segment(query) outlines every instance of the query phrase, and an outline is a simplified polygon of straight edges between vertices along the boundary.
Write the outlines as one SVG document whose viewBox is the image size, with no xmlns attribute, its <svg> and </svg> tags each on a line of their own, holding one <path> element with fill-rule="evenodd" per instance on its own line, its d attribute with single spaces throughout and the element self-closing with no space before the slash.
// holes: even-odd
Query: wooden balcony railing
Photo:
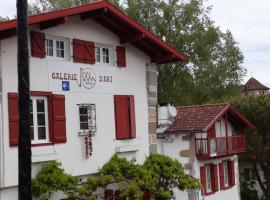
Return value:
<svg viewBox="0 0 270 200">
<path fill-rule="evenodd" d="M 243 135 L 237 135 L 239 136 L 219 137 L 215 138 L 208 140 L 210 139 L 200 139 L 196 138 L 195 140 L 196 146 L 196 154 L 198 159 L 208 159 L 212 157 L 218 157 L 223 156 L 236 154 L 245 152 L 246 148 L 245 140 L 245 136 Z"/>
</svg>

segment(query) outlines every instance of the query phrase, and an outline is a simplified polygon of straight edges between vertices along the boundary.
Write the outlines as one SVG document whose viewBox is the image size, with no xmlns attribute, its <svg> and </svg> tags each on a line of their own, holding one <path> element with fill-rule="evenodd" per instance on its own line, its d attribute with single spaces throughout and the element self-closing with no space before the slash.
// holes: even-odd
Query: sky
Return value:
<svg viewBox="0 0 270 200">
<path fill-rule="evenodd" d="M 270 6 L 270 0 L 208 0 L 207 4 L 212 5 L 211 18 L 221 30 L 226 31 L 227 29 L 231 31 L 235 39 L 239 43 L 238 45 L 243 53 L 245 58 L 243 66 L 248 70 L 247 75 L 244 79 L 244 81 L 248 80 L 250 77 L 254 77 L 264 84 L 270 87 L 270 18 L 270 14 L 269 10 Z M 16 13 L 16 0 L 0 0 L 0 15 L 5 16 L 7 15 L 11 17 Z M 31 3 L 33 0 L 29 0 Z"/>
</svg>

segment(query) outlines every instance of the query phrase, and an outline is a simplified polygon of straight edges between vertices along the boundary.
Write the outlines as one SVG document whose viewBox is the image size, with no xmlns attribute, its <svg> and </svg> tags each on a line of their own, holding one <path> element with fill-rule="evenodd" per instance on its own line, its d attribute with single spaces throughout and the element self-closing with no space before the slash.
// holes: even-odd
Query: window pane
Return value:
<svg viewBox="0 0 270 200">
<path fill-rule="evenodd" d="M 80 107 L 79 110 L 80 115 L 85 114 L 87 114 L 87 107 Z"/>
<path fill-rule="evenodd" d="M 39 140 L 43 140 L 46 139 L 46 131 L 45 127 L 38 127 L 38 138 Z"/>
<path fill-rule="evenodd" d="M 38 99 L 36 100 L 37 104 L 37 112 L 44 112 L 45 111 L 44 100 L 42 99 Z"/>
<path fill-rule="evenodd" d="M 102 48 L 103 58 L 103 63 L 109 63 L 109 49 L 107 48 Z"/>
<path fill-rule="evenodd" d="M 80 129 L 83 130 L 87 130 L 88 128 L 88 123 L 87 122 L 85 123 L 80 123 Z"/>
<path fill-rule="evenodd" d="M 53 56 L 53 40 L 49 39 L 47 39 L 46 42 L 46 44 L 47 56 Z"/>
<path fill-rule="evenodd" d="M 96 47 L 96 62 L 100 62 L 100 48 L 98 47 Z"/>
<path fill-rule="evenodd" d="M 45 125 L 45 114 L 37 114 L 37 116 L 38 126 Z"/>
<path fill-rule="evenodd" d="M 62 41 L 56 41 L 56 55 L 57 57 L 64 58 L 64 42 Z"/>
<path fill-rule="evenodd" d="M 88 116 L 86 115 L 81 115 L 80 118 L 80 122 L 87 122 L 88 120 Z"/>
</svg>

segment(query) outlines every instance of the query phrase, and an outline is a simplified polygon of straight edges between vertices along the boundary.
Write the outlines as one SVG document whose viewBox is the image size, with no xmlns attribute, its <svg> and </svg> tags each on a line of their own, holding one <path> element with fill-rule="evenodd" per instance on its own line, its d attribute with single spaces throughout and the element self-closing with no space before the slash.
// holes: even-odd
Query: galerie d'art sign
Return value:
<svg viewBox="0 0 270 200">
<path fill-rule="evenodd" d="M 115 71 L 114 67 L 106 66 L 96 66 L 66 62 L 49 61 L 48 64 L 49 87 L 50 91 L 78 92 L 87 92 L 85 91 L 96 93 L 111 93 L 114 91 L 115 79 Z"/>
</svg>

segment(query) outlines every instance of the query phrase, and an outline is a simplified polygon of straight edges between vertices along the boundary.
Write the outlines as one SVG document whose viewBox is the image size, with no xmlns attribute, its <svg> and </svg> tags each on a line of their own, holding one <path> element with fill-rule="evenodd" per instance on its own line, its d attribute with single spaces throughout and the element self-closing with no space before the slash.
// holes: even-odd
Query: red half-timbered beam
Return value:
<svg viewBox="0 0 270 200">
<path fill-rule="evenodd" d="M 8 29 L 10 30 L 5 30 L 0 32 L 0 40 L 8 38 L 16 35 L 16 29 Z"/>
<path fill-rule="evenodd" d="M 132 43 L 140 41 L 144 39 L 145 38 L 145 34 L 144 33 L 141 33 L 137 34 L 131 35 L 120 37 L 120 42 L 121 44 L 128 43 Z"/>
<path fill-rule="evenodd" d="M 40 28 L 40 30 L 42 30 L 57 26 L 65 23 L 68 19 L 68 17 L 60 17 L 62 18 L 58 18 L 51 20 L 42 22 L 39 24 Z"/>
<path fill-rule="evenodd" d="M 79 16 L 81 16 L 81 20 L 84 20 L 93 18 L 97 17 L 104 16 L 104 15 L 108 10 L 107 8 L 104 8 L 100 9 L 88 12 L 83 13 Z"/>
</svg>

